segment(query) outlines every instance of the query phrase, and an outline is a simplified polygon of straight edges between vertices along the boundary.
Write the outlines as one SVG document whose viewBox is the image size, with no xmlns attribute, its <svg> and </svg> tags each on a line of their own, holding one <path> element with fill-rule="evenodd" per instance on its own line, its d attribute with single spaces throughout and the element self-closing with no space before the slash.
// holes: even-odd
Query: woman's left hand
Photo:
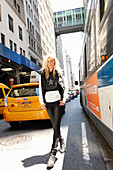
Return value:
<svg viewBox="0 0 113 170">
<path fill-rule="evenodd" d="M 65 104 L 61 99 L 59 106 L 64 106 Z"/>
</svg>

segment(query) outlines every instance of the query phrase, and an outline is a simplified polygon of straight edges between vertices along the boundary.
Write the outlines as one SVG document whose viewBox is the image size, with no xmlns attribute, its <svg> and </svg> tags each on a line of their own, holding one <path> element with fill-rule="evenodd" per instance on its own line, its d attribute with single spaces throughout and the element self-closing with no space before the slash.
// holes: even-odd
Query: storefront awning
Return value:
<svg viewBox="0 0 113 170">
<path fill-rule="evenodd" d="M 41 69 L 41 67 L 36 64 L 24 56 L 20 55 L 13 51 L 8 48 L 2 44 L 0 42 L 0 57 L 3 57 L 14 62 L 19 65 L 22 65 L 26 67 L 32 71 L 33 69 L 33 71 L 37 71 Z"/>
</svg>

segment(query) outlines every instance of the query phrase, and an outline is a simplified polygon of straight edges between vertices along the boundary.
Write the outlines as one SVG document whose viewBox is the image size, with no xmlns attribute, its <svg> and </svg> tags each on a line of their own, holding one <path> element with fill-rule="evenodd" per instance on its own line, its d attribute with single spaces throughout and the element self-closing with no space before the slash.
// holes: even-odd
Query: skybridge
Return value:
<svg viewBox="0 0 113 170">
<path fill-rule="evenodd" d="M 83 7 L 79 8 L 77 8 L 73 9 L 60 11 L 56 12 L 54 12 L 54 16 L 55 32 L 56 36 L 59 36 L 61 34 L 65 34 L 75 32 L 84 31 L 85 15 L 85 8 Z"/>
</svg>

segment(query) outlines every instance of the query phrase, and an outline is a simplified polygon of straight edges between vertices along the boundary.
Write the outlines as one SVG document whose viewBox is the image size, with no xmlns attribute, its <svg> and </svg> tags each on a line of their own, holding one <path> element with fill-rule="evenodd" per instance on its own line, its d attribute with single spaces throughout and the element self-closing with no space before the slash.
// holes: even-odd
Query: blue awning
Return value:
<svg viewBox="0 0 113 170">
<path fill-rule="evenodd" d="M 21 55 L 21 64 L 31 69 L 36 71 L 41 69 L 40 66 L 36 65 L 35 63 L 31 61 L 27 58 Z"/>
<path fill-rule="evenodd" d="M 37 71 L 41 69 L 41 67 L 36 64 L 24 56 L 22 55 L 20 55 L 13 51 L 8 48 L 2 44 L 0 42 L 0 56 L 4 57 L 5 58 L 9 59 L 14 62 L 20 65 L 23 65 L 31 69 L 32 70 Z"/>
<path fill-rule="evenodd" d="M 18 64 L 21 65 L 21 59 L 20 55 L 13 51 L 8 48 L 2 44 L 0 42 L 0 56 L 1 56 L 5 58 L 10 59 L 12 61 L 13 61 Z"/>
</svg>

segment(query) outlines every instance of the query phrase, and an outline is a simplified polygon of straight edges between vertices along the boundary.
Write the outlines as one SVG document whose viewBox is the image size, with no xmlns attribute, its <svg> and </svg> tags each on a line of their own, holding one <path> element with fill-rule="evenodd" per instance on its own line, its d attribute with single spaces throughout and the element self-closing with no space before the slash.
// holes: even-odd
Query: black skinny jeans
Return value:
<svg viewBox="0 0 113 170">
<path fill-rule="evenodd" d="M 57 147 L 58 145 L 59 140 L 61 139 L 60 128 L 60 124 L 62 116 L 62 108 L 61 107 L 63 106 L 59 106 L 59 103 L 61 102 L 56 102 L 54 103 L 45 105 L 47 106 L 47 111 L 49 115 L 53 128 L 54 131 L 53 136 L 53 140 L 52 149 Z"/>
</svg>

